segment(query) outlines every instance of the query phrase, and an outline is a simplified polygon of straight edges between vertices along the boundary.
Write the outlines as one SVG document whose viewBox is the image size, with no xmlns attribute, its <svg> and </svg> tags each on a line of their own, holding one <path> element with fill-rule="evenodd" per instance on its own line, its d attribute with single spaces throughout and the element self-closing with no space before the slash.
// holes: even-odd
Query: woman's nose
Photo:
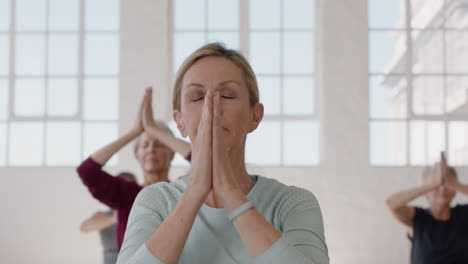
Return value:
<svg viewBox="0 0 468 264">
<path fill-rule="evenodd" d="M 151 144 L 151 142 L 148 146 L 148 149 L 146 149 L 150 152 L 153 152 L 156 148 L 155 144 Z"/>
</svg>

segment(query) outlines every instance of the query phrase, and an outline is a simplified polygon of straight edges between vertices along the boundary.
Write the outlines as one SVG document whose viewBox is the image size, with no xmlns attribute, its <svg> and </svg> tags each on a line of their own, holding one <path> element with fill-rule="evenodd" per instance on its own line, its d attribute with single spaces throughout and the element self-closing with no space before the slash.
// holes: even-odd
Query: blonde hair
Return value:
<svg viewBox="0 0 468 264">
<path fill-rule="evenodd" d="M 194 63 L 203 58 L 211 56 L 224 58 L 232 62 L 241 70 L 247 87 L 249 92 L 249 97 L 250 105 L 252 106 L 259 102 L 259 93 L 257 81 L 254 73 L 250 65 L 243 55 L 237 51 L 225 48 L 224 44 L 218 43 L 211 43 L 203 46 L 191 54 L 183 63 L 180 67 L 177 73 L 173 88 L 173 110 L 180 110 L 181 92 L 183 77 L 188 70 Z"/>
</svg>

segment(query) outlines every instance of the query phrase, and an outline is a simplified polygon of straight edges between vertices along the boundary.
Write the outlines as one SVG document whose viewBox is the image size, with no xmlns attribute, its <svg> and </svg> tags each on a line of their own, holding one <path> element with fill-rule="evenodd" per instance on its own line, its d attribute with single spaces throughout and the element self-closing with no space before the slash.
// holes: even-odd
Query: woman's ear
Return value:
<svg viewBox="0 0 468 264">
<path fill-rule="evenodd" d="M 264 112 L 264 108 L 263 104 L 257 102 L 253 108 L 253 111 L 252 118 L 249 125 L 249 130 L 248 132 L 250 133 L 256 130 L 256 129 L 263 118 Z"/>
<path fill-rule="evenodd" d="M 177 127 L 182 136 L 185 138 L 187 137 L 187 135 L 184 122 L 182 116 L 180 112 L 181 111 L 175 110 L 173 112 L 173 118 L 175 121 L 177 125 Z"/>
</svg>

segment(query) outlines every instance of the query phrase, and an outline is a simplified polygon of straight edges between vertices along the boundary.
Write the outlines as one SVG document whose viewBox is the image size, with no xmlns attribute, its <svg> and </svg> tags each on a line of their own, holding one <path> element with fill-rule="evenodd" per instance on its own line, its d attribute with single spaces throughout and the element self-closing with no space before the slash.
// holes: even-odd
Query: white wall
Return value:
<svg viewBox="0 0 468 264">
<path fill-rule="evenodd" d="M 409 245 L 402 228 L 390 217 L 384 206 L 384 199 L 393 192 L 417 185 L 421 168 L 373 168 L 369 166 L 367 71 L 368 50 L 367 35 L 367 2 L 363 0 L 322 0 L 318 6 L 319 18 L 317 62 L 318 80 L 323 117 L 323 165 L 316 168 L 251 168 L 252 172 L 311 190 L 318 197 L 324 216 L 326 237 L 332 263 L 360 264 L 367 263 L 409 263 Z M 78 230 L 79 223 L 97 209 L 103 207 L 91 197 L 77 176 L 73 168 L 2 168 L 0 172 L 0 212 L 0 262 L 8 263 L 101 263 L 101 248 L 97 234 L 81 234 Z M 166 66 L 169 54 L 167 15 L 168 11 L 167 1 L 133 0 L 122 0 L 121 103 L 121 133 L 132 124 L 135 112 L 145 86 L 152 84 L 158 88 L 155 108 L 160 118 L 169 116 L 170 102 L 162 99 L 167 96 L 170 80 Z M 111 171 L 123 169 L 139 172 L 130 148 L 122 150 L 118 167 Z M 175 168 L 171 172 L 172 178 L 185 173 L 186 169 Z M 468 183 L 467 169 L 460 169 L 461 179 Z M 419 199 L 417 203 L 424 204 L 424 199 Z"/>
</svg>

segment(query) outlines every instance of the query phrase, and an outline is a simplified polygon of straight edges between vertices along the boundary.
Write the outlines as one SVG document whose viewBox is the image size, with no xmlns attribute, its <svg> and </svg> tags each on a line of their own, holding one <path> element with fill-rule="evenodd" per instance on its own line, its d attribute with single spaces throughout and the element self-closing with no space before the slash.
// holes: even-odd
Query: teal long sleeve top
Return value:
<svg viewBox="0 0 468 264">
<path fill-rule="evenodd" d="M 317 200 L 311 192 L 294 186 L 287 186 L 275 180 L 259 176 L 257 182 L 247 196 L 249 200 L 253 201 L 257 210 L 276 228 L 282 233 L 282 237 L 258 257 L 250 258 L 235 227 L 228 219 L 226 210 L 210 207 L 203 204 L 196 217 L 182 253 L 179 259 L 179 264 L 195 264 L 218 263 L 226 264 L 237 263 L 270 264 L 283 263 L 300 264 L 329 264 L 328 251 L 325 241 L 322 214 Z M 170 183 L 157 183 L 143 189 L 136 198 L 130 214 L 123 244 L 119 254 L 117 263 L 152 263 L 159 264 L 163 263 L 148 250 L 145 244 L 147 240 L 170 213 L 180 198 L 187 186 L 188 176 Z"/>
</svg>

